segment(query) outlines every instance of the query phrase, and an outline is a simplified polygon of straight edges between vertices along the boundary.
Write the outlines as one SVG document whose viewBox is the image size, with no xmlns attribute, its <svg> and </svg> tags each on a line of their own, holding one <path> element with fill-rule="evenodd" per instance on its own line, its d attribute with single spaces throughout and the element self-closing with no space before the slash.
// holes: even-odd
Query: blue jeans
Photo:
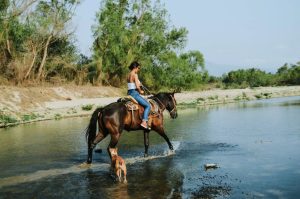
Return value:
<svg viewBox="0 0 300 199">
<path fill-rule="evenodd" d="M 129 90 L 128 91 L 128 95 L 132 96 L 138 103 L 144 107 L 143 120 L 148 121 L 148 116 L 151 109 L 151 107 L 148 101 L 141 96 L 137 90 L 133 89 Z"/>
</svg>

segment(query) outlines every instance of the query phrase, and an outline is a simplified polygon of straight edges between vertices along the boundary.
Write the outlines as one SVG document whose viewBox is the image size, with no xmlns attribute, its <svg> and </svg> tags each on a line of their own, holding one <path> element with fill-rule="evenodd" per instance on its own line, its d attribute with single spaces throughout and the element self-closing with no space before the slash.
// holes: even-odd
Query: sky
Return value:
<svg viewBox="0 0 300 199">
<path fill-rule="evenodd" d="M 177 28 L 184 27 L 188 30 L 188 41 L 184 51 L 195 50 L 199 50 L 204 56 L 206 68 L 209 72 L 209 74 L 219 76 L 232 70 L 251 68 L 258 68 L 267 72 L 276 72 L 279 67 L 286 63 L 294 64 L 300 61 L 300 0 L 183 0 L 161 0 L 161 2 L 167 10 L 169 15 L 170 24 Z M 89 56 L 91 53 L 90 49 L 93 39 L 91 26 L 95 24 L 96 13 L 100 7 L 100 0 L 83 0 L 77 9 L 73 24 L 76 30 L 77 45 L 81 53 Z"/>
</svg>

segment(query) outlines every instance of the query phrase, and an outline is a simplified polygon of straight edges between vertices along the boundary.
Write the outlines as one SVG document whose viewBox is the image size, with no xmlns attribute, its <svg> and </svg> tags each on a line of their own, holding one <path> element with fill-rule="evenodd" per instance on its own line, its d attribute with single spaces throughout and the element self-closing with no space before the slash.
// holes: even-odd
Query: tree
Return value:
<svg viewBox="0 0 300 199">
<path fill-rule="evenodd" d="M 55 40 L 64 38 L 68 37 L 71 33 L 67 28 L 69 22 L 74 14 L 74 10 L 79 1 L 75 0 L 53 0 L 49 1 L 45 0 L 46 1 L 40 1 L 37 7 L 37 9 L 34 15 L 36 23 L 36 27 L 39 27 L 38 31 L 44 36 L 43 46 L 43 53 L 41 62 L 38 68 L 37 78 L 39 81 L 42 77 L 42 74 L 46 61 L 48 54 L 48 50 L 50 43 L 55 41 Z"/>
<path fill-rule="evenodd" d="M 13 58 L 15 54 L 14 49 L 16 47 L 20 47 L 23 43 L 28 35 L 27 33 L 31 29 L 27 29 L 17 18 L 24 13 L 28 8 L 34 4 L 38 0 L 2 0 L 0 3 L 0 61 L 0 70 L 2 74 L 6 73 L 7 65 Z"/>
<path fill-rule="evenodd" d="M 226 75 L 223 77 L 223 81 L 227 86 L 231 86 L 236 87 L 234 86 L 241 87 L 252 87 L 267 86 L 274 85 L 275 83 L 273 75 L 264 71 L 262 71 L 259 69 L 253 68 L 249 68 L 251 69 L 240 69 L 235 71 L 231 71 Z"/>
<path fill-rule="evenodd" d="M 39 80 L 44 80 L 48 74 L 49 78 L 54 75 L 63 76 L 68 79 L 72 79 L 73 75 L 77 76 L 76 65 L 76 51 L 75 47 L 72 43 L 72 31 L 68 26 L 78 1 L 74 0 L 3 0 L 0 5 L 0 75 L 7 79 L 14 81 L 18 84 L 25 80 L 35 78 Z"/>
<path fill-rule="evenodd" d="M 127 66 L 134 60 L 138 60 L 142 65 L 142 73 L 141 78 L 146 85 L 156 89 L 164 81 L 160 78 L 164 78 L 165 82 L 169 82 L 172 77 L 170 70 L 179 70 L 181 75 L 184 70 L 194 73 L 201 73 L 205 70 L 196 70 L 197 66 L 204 69 L 204 60 L 202 54 L 197 51 L 182 54 L 176 53 L 182 50 L 186 43 L 187 30 L 183 28 L 178 29 L 170 26 L 167 21 L 167 12 L 157 0 L 152 7 L 151 0 L 104 0 L 100 10 L 97 14 L 97 23 L 94 27 L 94 35 L 95 39 L 93 49 L 93 58 L 95 63 L 97 63 L 97 77 L 94 82 L 101 83 L 101 80 L 107 79 L 108 83 L 119 87 L 126 79 L 126 74 L 128 70 Z M 176 66 L 179 60 L 184 64 Z M 165 83 L 169 86 L 173 83 Z"/>
</svg>

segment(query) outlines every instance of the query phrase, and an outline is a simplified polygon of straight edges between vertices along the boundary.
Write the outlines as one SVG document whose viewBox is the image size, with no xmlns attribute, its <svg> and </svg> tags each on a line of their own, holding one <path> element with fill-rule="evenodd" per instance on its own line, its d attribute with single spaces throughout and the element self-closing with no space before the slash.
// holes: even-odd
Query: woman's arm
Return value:
<svg viewBox="0 0 300 199">
<path fill-rule="evenodd" d="M 144 94 L 144 92 L 141 88 L 141 84 L 138 78 L 138 77 L 137 73 L 134 77 L 134 80 L 136 87 L 140 94 Z"/>
</svg>

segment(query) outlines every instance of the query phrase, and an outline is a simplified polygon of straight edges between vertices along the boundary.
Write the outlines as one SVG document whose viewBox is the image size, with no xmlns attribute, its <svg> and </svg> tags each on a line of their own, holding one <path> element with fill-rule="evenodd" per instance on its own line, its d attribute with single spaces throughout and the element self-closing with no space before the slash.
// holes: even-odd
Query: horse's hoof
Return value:
<svg viewBox="0 0 300 199">
<path fill-rule="evenodd" d="M 88 160 L 87 159 L 86 164 L 91 164 L 92 162 L 92 160 Z"/>
<path fill-rule="evenodd" d="M 172 155 L 175 154 L 175 150 L 169 150 L 168 155 Z"/>
<path fill-rule="evenodd" d="M 85 163 L 80 164 L 79 167 L 80 168 L 90 168 L 91 167 L 91 163 L 83 162 Z"/>
<path fill-rule="evenodd" d="M 144 158 L 147 158 L 148 156 L 148 154 L 144 154 Z"/>
</svg>

